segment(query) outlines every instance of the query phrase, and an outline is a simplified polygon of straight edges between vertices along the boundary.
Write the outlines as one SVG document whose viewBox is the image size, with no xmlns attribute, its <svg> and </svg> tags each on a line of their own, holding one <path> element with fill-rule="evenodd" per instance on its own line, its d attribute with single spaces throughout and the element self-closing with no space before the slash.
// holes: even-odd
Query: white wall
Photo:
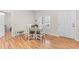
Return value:
<svg viewBox="0 0 79 59">
<path fill-rule="evenodd" d="M 50 34 L 57 34 L 57 23 L 58 25 L 57 18 L 58 18 L 57 14 L 58 16 L 57 11 L 45 10 L 39 10 L 41 11 L 36 11 L 36 18 L 38 21 L 40 17 L 43 16 L 50 16 L 50 23 L 51 21 L 50 29 L 47 29 L 46 32 Z"/>
<path fill-rule="evenodd" d="M 29 24 L 33 24 L 35 19 L 40 20 L 38 19 L 42 16 L 50 16 L 50 20 L 51 24 L 49 29 L 46 29 L 47 32 L 46 33 L 58 35 L 60 35 L 60 32 L 62 33 L 63 29 L 60 27 L 59 26 L 59 21 L 62 20 L 60 21 L 65 20 L 67 20 L 65 19 L 72 21 L 70 20 L 75 19 L 75 16 L 73 11 L 63 11 L 49 10 L 39 10 L 35 11 L 21 10 L 22 11 L 18 10 L 12 10 L 14 11 L 10 10 L 12 11 L 8 10 L 10 11 L 4 11 L 10 13 L 11 15 L 11 21 L 10 21 L 12 28 L 12 34 L 15 35 L 15 32 L 21 30 L 25 30 L 25 29 L 28 23 Z M 67 33 L 71 31 L 68 27 L 66 30 Z M 63 15 L 66 16 L 67 17 L 62 17 L 64 16 Z M 62 31 L 59 32 L 60 29 Z M 60 14 L 64 14 L 62 15 Z M 69 33 L 68 35 L 70 35 Z M 9 24 L 9 21 L 8 22 Z M 62 24 L 63 26 L 63 23 Z M 69 30 L 68 31 L 68 29 L 69 29 Z M 74 34 L 74 33 L 73 32 L 73 34 Z"/>
<path fill-rule="evenodd" d="M 11 25 L 11 14 L 9 13 L 5 13 L 5 26 L 6 24 L 9 28 Z"/>
<path fill-rule="evenodd" d="M 77 25 L 76 30 L 76 39 L 79 39 L 79 10 L 77 10 L 76 14 L 77 12 L 76 17 L 76 27 Z"/>
<path fill-rule="evenodd" d="M 50 16 L 51 28 L 47 30 L 47 33 L 49 33 L 49 34 L 61 35 L 61 36 L 63 35 L 63 36 L 65 36 L 65 37 L 70 37 L 70 38 L 73 38 L 75 36 L 75 31 L 73 31 L 71 28 L 72 28 L 72 24 L 75 23 L 74 21 L 76 17 L 75 11 L 71 11 L 72 10 L 68 11 L 68 10 L 64 10 L 65 11 L 61 10 L 59 11 L 59 10 L 56 11 L 56 10 L 38 10 L 38 11 L 36 11 L 36 17 L 38 21 L 40 16 L 41 17 L 41 16 Z M 63 34 L 63 32 L 65 33 Z M 63 21 L 64 21 L 64 24 Z M 66 21 L 66 24 L 65 21 Z M 61 23 L 59 24 L 59 23 Z M 62 24 L 60 25 L 60 24 Z M 62 27 L 61 26 L 62 25 Z M 60 33 L 62 33 L 60 34 Z M 73 21 L 73 22 L 72 21 Z M 71 23 L 72 22 L 72 23 Z M 71 32 L 72 31 L 72 32 Z M 61 35 L 62 34 L 62 35 Z"/>
<path fill-rule="evenodd" d="M 16 31 L 25 30 L 27 25 L 27 24 L 31 24 L 34 23 L 34 16 L 32 12 L 27 10 L 6 10 L 8 11 L 4 11 L 11 14 L 11 19 L 10 20 L 12 21 L 10 21 L 12 28 L 12 33 L 14 36 Z M 8 23 L 9 23 L 9 22 L 8 21 Z"/>
<path fill-rule="evenodd" d="M 75 33 L 76 31 L 75 26 L 76 22 L 75 24 L 76 20 L 76 11 L 72 10 L 65 10 L 63 11 L 59 11 L 58 26 L 58 34 L 62 36 L 73 38 L 75 39 Z"/>
</svg>

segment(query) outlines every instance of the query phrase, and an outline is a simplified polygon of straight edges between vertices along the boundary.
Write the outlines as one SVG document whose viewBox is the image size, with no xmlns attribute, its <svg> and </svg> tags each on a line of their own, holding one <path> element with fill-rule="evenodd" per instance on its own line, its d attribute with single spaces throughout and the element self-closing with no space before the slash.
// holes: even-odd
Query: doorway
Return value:
<svg viewBox="0 0 79 59">
<path fill-rule="evenodd" d="M 5 12 L 5 32 L 6 34 L 10 34 L 10 36 L 12 31 L 11 22 L 11 14 L 7 12 Z"/>
</svg>

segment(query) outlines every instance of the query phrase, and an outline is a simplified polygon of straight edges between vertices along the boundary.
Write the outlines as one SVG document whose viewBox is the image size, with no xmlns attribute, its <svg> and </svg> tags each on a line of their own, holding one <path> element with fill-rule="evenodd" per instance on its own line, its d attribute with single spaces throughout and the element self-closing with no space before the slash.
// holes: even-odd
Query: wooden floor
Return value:
<svg viewBox="0 0 79 59">
<path fill-rule="evenodd" d="M 78 49 L 79 47 L 79 42 L 74 40 L 62 37 L 58 37 L 49 35 L 46 35 L 46 38 L 44 42 L 40 42 L 39 40 L 35 40 L 35 39 L 28 41 L 27 39 L 25 40 L 23 36 L 12 37 L 9 33 L 4 37 L 0 38 L 0 48 L 3 49 L 73 49 L 71 48 Z"/>
</svg>

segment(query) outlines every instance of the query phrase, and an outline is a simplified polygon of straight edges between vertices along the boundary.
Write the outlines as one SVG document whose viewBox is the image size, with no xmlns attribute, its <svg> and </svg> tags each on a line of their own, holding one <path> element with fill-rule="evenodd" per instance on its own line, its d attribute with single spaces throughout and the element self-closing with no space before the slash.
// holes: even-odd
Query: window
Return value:
<svg viewBox="0 0 79 59">
<path fill-rule="evenodd" d="M 40 27 L 46 28 L 50 28 L 50 16 L 44 16 L 40 17 L 40 19 L 38 21 Z"/>
</svg>

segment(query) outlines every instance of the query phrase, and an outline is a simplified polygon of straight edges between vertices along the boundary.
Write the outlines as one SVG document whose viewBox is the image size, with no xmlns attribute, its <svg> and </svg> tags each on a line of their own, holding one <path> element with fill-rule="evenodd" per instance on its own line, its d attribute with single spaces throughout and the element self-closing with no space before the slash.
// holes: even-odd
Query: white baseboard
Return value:
<svg viewBox="0 0 79 59">
<path fill-rule="evenodd" d="M 74 39 L 77 41 L 79 41 L 79 39 Z"/>
<path fill-rule="evenodd" d="M 47 33 L 46 34 L 52 35 L 58 37 L 60 37 L 60 35 L 53 34 Z M 77 41 L 79 41 L 79 39 L 74 39 Z"/>
<path fill-rule="evenodd" d="M 5 35 L 3 34 L 1 35 L 0 36 L 1 37 L 3 37 Z"/>
<path fill-rule="evenodd" d="M 52 35 L 58 37 L 60 37 L 60 35 L 53 34 L 47 33 L 46 34 Z"/>
<path fill-rule="evenodd" d="M 12 37 L 15 37 L 17 35 L 13 34 L 12 33 Z"/>
</svg>

